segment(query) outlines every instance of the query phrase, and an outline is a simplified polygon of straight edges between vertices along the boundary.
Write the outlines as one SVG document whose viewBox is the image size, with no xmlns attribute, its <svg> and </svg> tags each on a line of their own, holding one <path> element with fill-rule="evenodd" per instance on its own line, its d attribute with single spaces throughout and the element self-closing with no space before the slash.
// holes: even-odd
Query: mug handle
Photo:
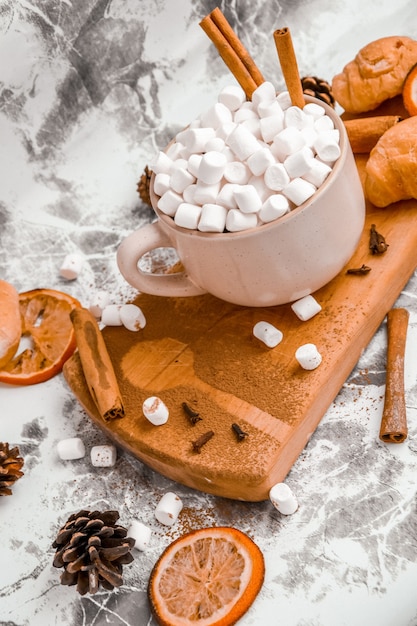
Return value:
<svg viewBox="0 0 417 626">
<path fill-rule="evenodd" d="M 199 295 L 206 294 L 205 290 L 193 283 L 185 272 L 166 274 L 153 274 L 141 271 L 138 266 L 139 260 L 147 253 L 155 249 L 163 247 L 172 247 L 172 242 L 160 228 L 157 221 L 140 228 L 132 233 L 123 240 L 117 251 L 117 262 L 120 271 L 128 283 L 137 289 L 147 294 L 160 296 L 179 297 Z"/>
</svg>

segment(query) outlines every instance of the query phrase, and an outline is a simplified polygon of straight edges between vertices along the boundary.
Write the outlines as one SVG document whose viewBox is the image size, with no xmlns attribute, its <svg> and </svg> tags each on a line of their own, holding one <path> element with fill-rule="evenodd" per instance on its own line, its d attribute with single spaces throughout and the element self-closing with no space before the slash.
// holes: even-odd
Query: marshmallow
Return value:
<svg viewBox="0 0 417 626">
<path fill-rule="evenodd" d="M 321 305 L 318 303 L 312 295 L 308 295 L 293 303 L 291 307 L 293 311 L 301 321 L 306 321 L 310 319 L 320 312 L 322 309 Z"/>
<path fill-rule="evenodd" d="M 195 196 L 196 184 L 192 184 L 190 185 L 184 189 L 183 194 L 182 194 L 184 202 L 190 204 L 195 204 Z"/>
<path fill-rule="evenodd" d="M 308 370 L 312 370 L 316 368 L 321 364 L 322 360 L 321 354 L 320 354 L 315 345 L 311 343 L 307 343 L 299 347 L 296 351 L 295 356 L 302 368 Z"/>
<path fill-rule="evenodd" d="M 290 206 L 287 198 L 281 194 L 273 194 L 269 196 L 263 204 L 259 212 L 259 217 L 264 223 L 270 222 L 286 214 L 290 210 Z"/>
<path fill-rule="evenodd" d="M 304 113 L 312 116 L 314 120 L 316 120 L 321 117 L 325 115 L 325 111 L 323 107 L 320 105 L 316 103 L 306 103 L 304 107 L 303 106 L 303 111 Z"/>
<path fill-rule="evenodd" d="M 276 347 L 283 339 L 283 333 L 278 329 L 271 324 L 265 321 L 260 321 L 254 325 L 253 330 L 253 335 L 258 339 L 264 343 L 267 347 L 272 348 Z"/>
<path fill-rule="evenodd" d="M 119 313 L 121 322 L 125 328 L 131 331 L 138 331 L 142 329 L 146 326 L 146 319 L 141 309 L 137 305 L 131 304 L 125 304 L 120 307 Z"/>
<path fill-rule="evenodd" d="M 226 224 L 227 209 L 219 204 L 206 204 L 202 206 L 201 216 L 198 225 L 198 230 L 204 232 L 223 232 Z"/>
<path fill-rule="evenodd" d="M 200 165 L 202 158 L 202 154 L 191 154 L 189 158 L 188 159 L 187 168 L 190 173 L 196 178 L 198 177 L 198 173 Z"/>
<path fill-rule="evenodd" d="M 228 136 L 230 135 L 237 126 L 237 124 L 233 122 L 229 122 L 229 123 L 224 124 L 217 129 L 216 132 L 216 137 L 222 138 L 222 139 L 226 141 Z"/>
<path fill-rule="evenodd" d="M 262 201 L 257 192 L 256 188 L 252 185 L 237 185 L 235 189 L 234 194 L 237 204 L 238 208 L 245 214 L 250 213 L 255 213 L 259 211 L 262 205 Z"/>
<path fill-rule="evenodd" d="M 300 178 L 295 178 L 289 182 L 283 190 L 283 194 L 292 202 L 296 205 L 299 206 L 314 194 L 316 190 L 316 187 L 307 181 Z"/>
<path fill-rule="evenodd" d="M 102 290 L 97 292 L 94 296 L 90 302 L 89 306 L 89 310 L 93 316 L 97 319 L 101 319 L 103 309 L 109 304 L 110 300 L 110 296 L 108 292 Z"/>
<path fill-rule="evenodd" d="M 150 528 L 146 526 L 138 520 L 132 520 L 130 524 L 127 532 L 127 536 L 133 538 L 135 541 L 134 548 L 141 551 L 145 551 L 148 547 L 151 539 L 152 532 Z"/>
<path fill-rule="evenodd" d="M 305 140 L 301 131 L 293 126 L 288 126 L 278 133 L 273 140 L 273 146 L 277 151 L 281 155 L 287 156 L 301 149 L 305 144 Z"/>
<path fill-rule="evenodd" d="M 196 186 L 194 192 L 194 203 L 201 205 L 208 203 L 215 203 L 217 199 L 221 186 L 220 181 L 216 183 L 212 184 L 206 184 L 201 181 L 197 180 Z"/>
<path fill-rule="evenodd" d="M 226 222 L 226 230 L 233 232 L 243 231 L 256 226 L 258 222 L 257 218 L 256 213 L 244 213 L 237 209 L 230 209 L 227 215 Z"/>
<path fill-rule="evenodd" d="M 317 188 L 321 186 L 325 180 L 332 170 L 329 165 L 321 161 L 316 158 L 315 157 L 311 163 L 310 168 L 302 177 L 302 178 L 311 183 Z"/>
<path fill-rule="evenodd" d="M 182 196 L 171 189 L 169 189 L 160 197 L 157 203 L 157 207 L 164 213 L 172 217 L 174 216 L 177 209 L 179 205 L 183 200 Z"/>
<path fill-rule="evenodd" d="M 165 173 L 169 174 L 173 161 L 165 152 L 159 151 L 152 163 L 150 165 L 150 169 L 156 174 L 161 173 Z"/>
<path fill-rule="evenodd" d="M 172 172 L 169 183 L 170 187 L 176 192 L 180 195 L 184 190 L 184 189 L 195 182 L 195 177 L 186 169 L 182 167 L 179 167 Z"/>
<path fill-rule="evenodd" d="M 291 106 L 292 104 L 290 95 L 288 91 L 284 91 L 277 94 L 276 100 L 280 105 L 283 110 L 285 110 Z"/>
<path fill-rule="evenodd" d="M 206 152 L 214 151 L 217 152 L 222 152 L 225 148 L 225 142 L 223 138 L 217 136 L 207 141 L 205 148 L 206 148 Z"/>
<path fill-rule="evenodd" d="M 144 415 L 153 425 L 157 426 L 165 424 L 167 421 L 169 416 L 169 412 L 167 407 L 160 398 L 153 396 L 148 398 L 143 402 L 142 409 Z"/>
<path fill-rule="evenodd" d="M 241 125 L 237 125 L 227 138 L 226 143 L 233 151 L 240 160 L 244 161 L 255 152 L 258 150 L 259 146 L 258 140 L 256 138 L 248 129 Z"/>
<path fill-rule="evenodd" d="M 227 162 L 224 171 L 224 179 L 230 183 L 235 183 L 241 185 L 243 185 L 247 183 L 251 175 L 251 172 L 245 163 L 238 161 Z"/>
<path fill-rule="evenodd" d="M 316 119 L 314 123 L 314 127 L 316 131 L 320 133 L 324 131 L 333 129 L 334 128 L 334 124 L 331 118 L 327 115 L 324 115 L 319 118 Z"/>
<path fill-rule="evenodd" d="M 206 184 L 207 185 L 213 185 L 217 183 L 222 179 L 224 170 L 226 166 L 227 160 L 224 154 L 212 151 L 213 152 L 206 152 L 201 159 L 200 167 L 198 169 L 198 181 Z"/>
<path fill-rule="evenodd" d="M 267 168 L 271 165 L 275 163 L 275 159 L 271 152 L 269 148 L 265 147 L 258 150 L 247 159 L 247 165 L 251 171 L 255 176 L 260 176 L 264 174 Z"/>
<path fill-rule="evenodd" d="M 256 190 L 263 203 L 272 193 L 272 190 L 268 188 L 265 184 L 264 177 L 262 176 L 256 176 L 254 175 L 249 179 L 248 184 L 253 186 Z"/>
<path fill-rule="evenodd" d="M 57 450 L 59 457 L 63 460 L 75 460 L 80 459 L 84 457 L 86 452 L 84 444 L 82 440 L 77 437 L 73 437 L 75 438 L 70 438 L 59 441 L 57 445 Z"/>
<path fill-rule="evenodd" d="M 251 119 L 256 119 L 258 118 L 257 114 L 253 109 L 247 108 L 241 108 L 235 112 L 233 116 L 233 121 L 238 124 L 248 120 Z"/>
<path fill-rule="evenodd" d="M 282 191 L 290 182 L 290 178 L 287 171 L 282 163 L 275 163 L 267 167 L 264 175 L 264 179 L 266 186 L 270 189 L 274 191 Z"/>
<path fill-rule="evenodd" d="M 84 259 L 81 255 L 74 253 L 70 253 L 65 257 L 63 262 L 60 268 L 59 272 L 62 277 L 68 280 L 73 280 L 77 278 L 81 270 L 84 263 Z"/>
<path fill-rule="evenodd" d="M 178 136 L 177 135 L 176 141 L 172 143 L 167 147 L 166 152 L 166 154 L 174 163 L 177 158 L 183 158 L 184 150 L 186 150 L 185 146 L 178 140 Z"/>
<path fill-rule="evenodd" d="M 230 85 L 223 88 L 220 93 L 218 97 L 218 101 L 222 103 L 226 106 L 232 111 L 237 110 L 246 100 L 246 95 L 244 91 L 240 86 L 234 85 Z"/>
<path fill-rule="evenodd" d="M 276 509 L 281 513 L 285 515 L 290 515 L 294 513 L 298 508 L 298 503 L 294 495 L 289 487 L 284 483 L 276 483 L 270 490 L 269 495 L 271 502 Z"/>
<path fill-rule="evenodd" d="M 288 175 L 292 178 L 300 177 L 307 173 L 312 165 L 314 155 L 311 149 L 305 146 L 300 150 L 291 154 L 286 158 L 284 162 L 284 166 L 287 171 Z"/>
<path fill-rule="evenodd" d="M 286 109 L 284 116 L 284 126 L 289 127 L 294 127 L 300 130 L 311 125 L 313 125 L 314 121 L 312 118 L 307 116 L 302 109 L 297 106 L 291 106 Z"/>
<path fill-rule="evenodd" d="M 200 153 L 204 152 L 207 141 L 211 139 L 217 135 L 214 129 L 210 127 L 206 128 L 189 128 L 185 131 L 182 138 L 182 142 L 189 151 L 191 153 Z"/>
<path fill-rule="evenodd" d="M 247 129 L 258 140 L 262 140 L 262 138 L 260 126 L 260 120 L 257 116 L 253 118 L 250 118 L 242 122 L 241 125 Z"/>
<path fill-rule="evenodd" d="M 185 202 L 180 204 L 176 212 L 174 219 L 175 224 L 178 226 L 189 229 L 197 229 L 202 209 L 199 205 L 186 203 Z"/>
<path fill-rule="evenodd" d="M 265 102 L 271 102 L 275 100 L 276 95 L 276 91 L 274 85 L 268 81 L 264 81 L 252 92 L 251 100 L 254 106 L 258 107 L 260 103 Z"/>
<path fill-rule="evenodd" d="M 163 524 L 167 526 L 172 526 L 177 521 L 179 514 L 183 508 L 183 504 L 181 500 L 175 493 L 171 492 L 166 492 L 159 502 L 155 510 L 155 516 L 158 521 Z"/>
<path fill-rule="evenodd" d="M 277 100 L 276 99 L 272 101 L 261 101 L 257 107 L 257 111 L 260 118 L 268 117 L 273 116 L 279 116 L 283 121 L 284 117 L 284 113 Z"/>
<path fill-rule="evenodd" d="M 232 121 L 232 114 L 230 110 L 226 105 L 221 102 L 216 102 L 213 106 L 209 108 L 207 112 L 200 116 L 200 120 L 203 127 L 210 127 L 216 129 L 223 124 L 227 123 Z"/>
<path fill-rule="evenodd" d="M 330 133 L 332 131 L 326 131 L 319 134 L 314 142 L 313 146 L 316 151 L 318 156 L 322 161 L 333 162 L 338 159 L 341 153 L 340 147 L 338 143 Z"/>
<path fill-rule="evenodd" d="M 94 467 L 112 467 L 115 465 L 117 457 L 117 451 L 115 445 L 98 445 L 91 448 L 90 453 L 91 462 Z"/>
<path fill-rule="evenodd" d="M 102 309 L 101 319 L 102 323 L 106 326 L 122 326 L 123 324 L 120 315 L 120 310 L 122 305 L 114 304 L 110 304 L 106 306 Z"/>
<path fill-rule="evenodd" d="M 155 175 L 154 182 L 154 191 L 158 196 L 162 196 L 164 193 L 170 189 L 170 175 L 166 173 L 160 173 Z"/>
<path fill-rule="evenodd" d="M 235 200 L 234 191 L 237 185 L 230 183 L 226 183 L 220 190 L 217 197 L 216 202 L 217 204 L 221 205 L 227 209 L 236 209 L 237 207 L 236 198 Z"/>
<path fill-rule="evenodd" d="M 270 116 L 265 116 L 260 119 L 260 129 L 261 135 L 264 141 L 268 143 L 272 142 L 275 136 L 282 131 L 284 127 L 283 123 L 284 119 L 284 114 L 280 108 L 281 114 L 274 114 Z"/>
</svg>

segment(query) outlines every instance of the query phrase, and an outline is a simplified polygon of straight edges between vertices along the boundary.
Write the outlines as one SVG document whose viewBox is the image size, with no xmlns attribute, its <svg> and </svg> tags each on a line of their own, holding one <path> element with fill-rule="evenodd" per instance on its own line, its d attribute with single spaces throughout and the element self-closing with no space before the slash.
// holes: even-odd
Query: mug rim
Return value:
<svg viewBox="0 0 417 626">
<path fill-rule="evenodd" d="M 284 224 L 291 220 L 295 219 L 299 214 L 313 207 L 316 202 L 328 187 L 332 185 L 335 177 L 344 164 L 350 146 L 348 141 L 347 132 L 342 119 L 335 110 L 324 102 L 317 98 L 304 94 L 305 103 L 319 103 L 336 123 L 340 134 L 339 141 L 341 152 L 330 173 L 322 184 L 311 197 L 301 204 L 282 216 L 270 222 L 239 231 L 207 232 L 200 231 L 197 229 L 189 229 L 176 225 L 172 217 L 164 213 L 157 207 L 157 203 L 160 198 L 154 191 L 153 186 L 156 173 L 152 172 L 150 180 L 149 191 L 152 208 L 157 216 L 158 220 L 162 221 L 167 227 L 185 236 L 214 239 L 219 239 L 242 238 L 246 236 L 250 236 L 255 233 L 264 231 L 269 228 L 278 227 L 279 224 Z M 167 145 L 167 147 L 173 143 L 174 139 Z"/>
</svg>

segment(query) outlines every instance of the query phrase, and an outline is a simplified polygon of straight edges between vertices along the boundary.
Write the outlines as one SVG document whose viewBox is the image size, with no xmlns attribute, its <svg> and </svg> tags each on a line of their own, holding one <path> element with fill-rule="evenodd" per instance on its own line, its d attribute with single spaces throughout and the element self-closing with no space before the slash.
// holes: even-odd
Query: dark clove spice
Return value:
<svg viewBox="0 0 417 626">
<path fill-rule="evenodd" d="M 369 247 L 372 254 L 381 254 L 387 251 L 388 245 L 383 235 L 380 234 L 376 229 L 376 225 L 372 223 L 370 231 Z"/>
<path fill-rule="evenodd" d="M 371 270 L 371 268 L 370 267 L 365 265 L 366 264 L 362 264 L 362 266 L 357 268 L 352 268 L 348 269 L 346 273 L 349 274 L 355 274 L 364 275 L 370 272 Z"/>
<path fill-rule="evenodd" d="M 235 433 L 239 441 L 243 440 L 244 439 L 248 436 L 248 433 L 244 432 L 238 424 L 234 423 L 232 425 L 232 429 Z"/>
<path fill-rule="evenodd" d="M 199 421 L 203 419 L 200 417 L 198 412 L 197 412 L 193 409 L 185 402 L 183 402 L 182 405 L 184 411 L 192 424 L 194 425 Z"/>
<path fill-rule="evenodd" d="M 214 435 L 214 431 L 208 431 L 202 435 L 196 440 L 192 442 L 192 446 L 194 451 L 198 453 L 202 452 L 201 451 L 201 449 Z"/>
</svg>

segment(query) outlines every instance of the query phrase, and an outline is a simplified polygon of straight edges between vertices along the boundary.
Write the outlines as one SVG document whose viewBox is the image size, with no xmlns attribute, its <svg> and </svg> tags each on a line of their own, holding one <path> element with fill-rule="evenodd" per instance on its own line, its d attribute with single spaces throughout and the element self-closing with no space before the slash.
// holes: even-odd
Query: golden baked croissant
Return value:
<svg viewBox="0 0 417 626">
<path fill-rule="evenodd" d="M 391 36 L 373 41 L 360 50 L 353 61 L 349 62 L 342 71 L 333 78 L 332 85 L 333 96 L 346 112 L 357 113 L 373 110 L 386 100 L 392 98 L 401 93 L 405 77 L 411 68 L 417 61 L 417 42 L 409 37 Z"/>
<path fill-rule="evenodd" d="M 417 198 L 417 116 L 413 116 L 398 123 L 385 132 L 372 150 L 366 165 L 365 190 L 366 197 L 377 207 L 384 207 L 399 200 Z"/>
</svg>

